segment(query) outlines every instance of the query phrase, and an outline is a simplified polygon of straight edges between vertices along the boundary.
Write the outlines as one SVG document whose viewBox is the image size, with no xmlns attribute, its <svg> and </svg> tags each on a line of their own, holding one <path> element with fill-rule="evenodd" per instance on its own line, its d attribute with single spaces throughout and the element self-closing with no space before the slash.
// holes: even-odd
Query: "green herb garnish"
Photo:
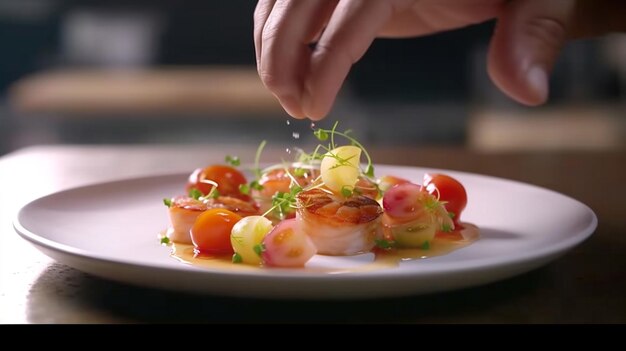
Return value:
<svg viewBox="0 0 626 351">
<path fill-rule="evenodd" d="M 428 250 L 430 249 L 430 245 L 429 241 L 426 241 L 422 244 L 421 249 L 424 250 Z"/>
<path fill-rule="evenodd" d="M 248 184 L 241 184 L 240 183 L 239 188 L 240 193 L 247 195 L 251 194 L 250 193 L 250 185 Z"/>
<path fill-rule="evenodd" d="M 303 190 L 299 185 L 292 185 L 290 189 L 290 194 L 294 199 L 295 200 L 295 196 Z"/>
<path fill-rule="evenodd" d="M 314 134 L 318 140 L 322 141 L 326 141 L 328 138 L 328 131 L 320 128 L 314 131 Z"/>
<path fill-rule="evenodd" d="M 164 237 L 161 237 L 160 242 L 162 245 L 168 245 L 170 243 L 170 239 L 166 236 L 162 236 Z"/>
<path fill-rule="evenodd" d="M 172 202 L 171 198 L 163 198 L 163 201 L 164 205 L 168 207 L 168 208 L 172 206 Z"/>
<path fill-rule="evenodd" d="M 258 182 L 260 181 L 255 180 L 250 183 L 250 187 L 255 190 L 259 191 L 263 190 L 263 186 Z"/>
<path fill-rule="evenodd" d="M 341 188 L 341 193 L 345 198 L 350 197 L 352 196 L 354 192 L 349 186 L 346 185 Z"/>
<path fill-rule="evenodd" d="M 192 199 L 198 200 L 201 196 L 202 198 L 203 194 L 200 190 L 196 188 L 193 188 L 189 190 L 189 197 L 194 198 Z"/>
<path fill-rule="evenodd" d="M 220 192 L 216 189 L 218 188 L 214 186 L 209 193 L 209 194 L 206 195 L 205 198 L 215 199 L 219 197 L 220 196 Z"/>
<path fill-rule="evenodd" d="M 364 175 L 370 178 L 374 178 L 374 168 L 373 163 L 369 154 L 362 144 L 350 135 L 351 131 L 347 130 L 343 132 L 337 131 L 338 122 L 336 122 L 330 130 L 321 128 L 314 131 L 314 135 L 321 141 L 326 141 L 330 136 L 330 143 L 327 148 L 323 146 L 319 145 L 316 149 L 313 154 L 309 156 L 309 159 L 321 159 L 324 155 L 318 156 L 319 147 L 323 148 L 328 152 L 336 148 L 334 137 L 336 136 L 340 136 L 348 140 L 353 145 L 361 149 L 367 160 L 367 165 L 364 171 L 360 172 Z M 345 164 L 347 160 L 342 160 L 338 159 L 340 165 Z"/>
<path fill-rule="evenodd" d="M 262 175 L 262 171 L 259 164 L 260 164 L 260 158 L 263 150 L 267 143 L 267 141 L 263 140 L 259 145 L 256 152 L 255 157 L 253 172 L 255 174 L 256 180 L 260 179 Z"/>
<path fill-rule="evenodd" d="M 264 244 L 261 243 L 261 244 L 254 245 L 253 249 L 255 253 L 260 257 L 265 250 L 265 248 Z"/>
<path fill-rule="evenodd" d="M 249 195 L 252 188 L 253 189 L 259 191 L 263 190 L 263 186 L 256 180 L 254 180 L 247 184 L 241 184 L 239 187 L 239 191 L 243 194 Z"/>
<path fill-rule="evenodd" d="M 241 164 L 239 157 L 235 156 L 227 155 L 225 158 L 225 162 L 235 167 L 240 166 L 240 162 Z"/>
<path fill-rule="evenodd" d="M 232 257 L 232 262 L 235 263 L 239 263 L 243 262 L 242 256 L 238 253 L 234 253 Z"/>
<path fill-rule="evenodd" d="M 382 249 L 389 249 L 394 247 L 395 245 L 395 241 L 383 239 L 375 239 L 375 242 L 376 246 Z"/>
<path fill-rule="evenodd" d="M 277 192 L 272 198 L 272 206 L 264 215 L 264 216 L 272 212 L 277 212 L 278 218 L 284 219 L 288 213 L 290 213 L 295 206 L 296 199 L 295 194 L 282 192 Z"/>
</svg>

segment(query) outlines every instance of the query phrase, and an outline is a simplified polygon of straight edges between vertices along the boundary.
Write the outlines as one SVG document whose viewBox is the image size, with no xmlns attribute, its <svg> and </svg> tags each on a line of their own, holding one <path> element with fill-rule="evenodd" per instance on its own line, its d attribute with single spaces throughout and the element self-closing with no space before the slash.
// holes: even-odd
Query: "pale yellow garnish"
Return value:
<svg viewBox="0 0 626 351">
<path fill-rule="evenodd" d="M 358 147 L 349 145 L 347 146 L 341 146 L 334 149 L 325 154 L 321 162 L 321 178 L 325 185 L 331 190 L 336 193 L 341 193 L 343 189 L 352 190 L 357 182 L 361 171 L 359 167 L 360 163 L 360 158 L 362 150 Z"/>
</svg>

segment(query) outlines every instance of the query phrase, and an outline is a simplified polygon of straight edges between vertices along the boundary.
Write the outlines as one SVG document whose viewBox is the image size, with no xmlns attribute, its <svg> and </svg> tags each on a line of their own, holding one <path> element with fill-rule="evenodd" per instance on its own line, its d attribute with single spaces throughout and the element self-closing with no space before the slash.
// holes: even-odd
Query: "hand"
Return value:
<svg viewBox="0 0 626 351">
<path fill-rule="evenodd" d="M 611 31 L 626 30 L 626 1 L 616 0 L 371 0 L 259 0 L 254 16 L 254 34 L 257 64 L 260 77 L 266 86 L 278 99 L 287 112 L 294 117 L 318 120 L 327 115 L 352 65 L 361 58 L 376 37 L 405 37 L 425 35 L 478 23 L 494 18 L 498 21 L 491 43 L 488 58 L 488 73 L 496 85 L 512 98 L 526 105 L 539 105 L 546 101 L 548 94 L 548 76 L 562 47 L 568 39 L 601 34 Z M 317 42 L 314 51 L 308 45 L 313 42 Z"/>
</svg>

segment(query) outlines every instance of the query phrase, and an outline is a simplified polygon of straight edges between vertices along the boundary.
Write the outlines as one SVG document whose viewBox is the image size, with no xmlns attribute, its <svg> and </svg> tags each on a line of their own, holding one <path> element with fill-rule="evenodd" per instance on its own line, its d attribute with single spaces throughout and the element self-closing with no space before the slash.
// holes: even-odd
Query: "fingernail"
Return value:
<svg viewBox="0 0 626 351">
<path fill-rule="evenodd" d="M 548 96 L 548 76 L 546 70 L 539 66 L 535 65 L 530 68 L 527 73 L 527 81 L 530 87 L 534 92 L 537 98 L 537 102 L 538 104 L 542 103 L 546 101 Z"/>
</svg>

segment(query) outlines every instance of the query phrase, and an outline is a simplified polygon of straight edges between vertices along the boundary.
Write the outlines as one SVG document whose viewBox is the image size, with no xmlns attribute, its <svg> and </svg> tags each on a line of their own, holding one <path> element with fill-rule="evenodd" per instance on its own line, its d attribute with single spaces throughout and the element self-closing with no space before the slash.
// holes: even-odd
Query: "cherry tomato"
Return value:
<svg viewBox="0 0 626 351">
<path fill-rule="evenodd" d="M 239 171 L 232 167 L 224 165 L 212 165 L 205 168 L 197 168 L 189 177 L 186 189 L 188 193 L 193 188 L 199 189 L 206 196 L 214 186 L 202 181 L 209 180 L 218 184 L 218 190 L 220 195 L 235 197 L 246 201 L 250 200 L 250 196 L 240 193 L 239 186 L 247 183 L 245 176 Z"/>
<path fill-rule="evenodd" d="M 426 174 L 424 177 L 424 186 L 428 192 L 437 198 L 438 197 L 440 201 L 445 201 L 445 207 L 448 212 L 452 214 L 455 226 L 459 226 L 460 217 L 467 204 L 467 194 L 463 185 L 457 180 L 449 176 L 442 174 Z"/>
<path fill-rule="evenodd" d="M 230 236 L 233 227 L 242 217 L 228 210 L 218 208 L 208 210 L 199 215 L 190 231 L 192 241 L 196 249 L 201 252 L 208 253 L 225 254 L 234 252 L 231 245 Z"/>
<path fill-rule="evenodd" d="M 315 178 L 319 175 L 319 171 L 314 169 L 300 169 L 292 167 L 289 170 L 290 175 L 288 175 L 285 169 L 276 169 L 268 172 L 259 180 L 259 184 L 263 187 L 260 194 L 262 196 L 270 198 L 277 192 L 289 192 L 292 180 L 292 178 L 296 180 L 299 186 L 303 187 L 303 188 L 311 184 Z"/>
</svg>

